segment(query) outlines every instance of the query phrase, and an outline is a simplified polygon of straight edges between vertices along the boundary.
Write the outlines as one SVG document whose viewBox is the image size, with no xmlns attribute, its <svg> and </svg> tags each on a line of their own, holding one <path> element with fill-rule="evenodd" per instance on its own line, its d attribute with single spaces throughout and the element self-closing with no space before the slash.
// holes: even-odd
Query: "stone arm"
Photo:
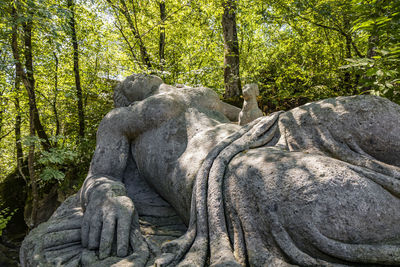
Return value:
<svg viewBox="0 0 400 267">
<path fill-rule="evenodd" d="M 129 134 L 133 135 L 138 132 L 143 127 L 142 123 L 143 119 L 141 114 L 134 112 L 133 107 L 120 107 L 112 110 L 104 117 L 99 126 L 96 138 L 96 148 L 90 165 L 88 174 L 81 189 L 80 195 L 82 208 L 85 210 L 91 195 L 94 191 L 105 190 L 103 191 L 113 190 L 122 191 L 117 193 L 123 193 L 122 175 L 125 169 L 130 146 L 130 141 L 128 137 L 127 127 L 126 123 L 130 121 L 136 121 L 130 128 Z"/>
<path fill-rule="evenodd" d="M 117 255 L 122 257 L 127 255 L 129 244 L 129 234 L 133 216 L 134 206 L 132 202 L 126 195 L 126 190 L 122 180 L 130 151 L 130 145 L 138 136 L 152 128 L 156 127 L 165 121 L 172 118 L 181 112 L 182 108 L 178 101 L 169 95 L 155 95 L 127 107 L 122 107 L 114 109 L 107 114 L 101 122 L 97 133 L 96 148 L 92 159 L 87 177 L 80 191 L 80 199 L 84 214 L 81 231 L 82 239 L 82 245 L 91 249 L 99 249 L 99 257 L 104 258 L 110 255 L 115 233 L 116 231 Z"/>
<path fill-rule="evenodd" d="M 241 110 L 241 109 L 229 104 L 222 101 L 220 101 L 220 107 L 221 111 L 229 120 L 233 122 L 237 122 L 238 120 L 239 114 Z"/>
<path fill-rule="evenodd" d="M 84 208 L 90 191 L 106 181 L 121 183 L 123 174 L 126 167 L 127 159 L 130 152 L 130 144 L 136 137 L 152 128 L 156 127 L 165 121 L 179 114 L 182 110 L 182 104 L 171 96 L 166 94 L 162 94 L 147 98 L 128 107 L 115 108 L 106 115 L 101 122 L 98 129 L 96 139 L 96 148 L 92 159 L 87 177 L 81 189 L 81 202 Z"/>
</svg>

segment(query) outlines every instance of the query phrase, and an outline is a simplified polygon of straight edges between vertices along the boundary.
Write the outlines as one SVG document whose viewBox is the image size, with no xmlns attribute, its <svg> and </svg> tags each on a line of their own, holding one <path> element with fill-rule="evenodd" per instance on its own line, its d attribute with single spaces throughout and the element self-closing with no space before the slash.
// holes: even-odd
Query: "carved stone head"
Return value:
<svg viewBox="0 0 400 267">
<path fill-rule="evenodd" d="M 114 103 L 115 107 L 119 107 L 128 106 L 135 101 L 140 101 L 148 97 L 154 93 L 159 87 L 163 82 L 158 76 L 145 74 L 133 74 L 116 86 L 114 93 Z"/>
<path fill-rule="evenodd" d="M 259 89 L 257 84 L 255 83 L 251 83 L 253 84 L 246 84 L 243 88 L 243 97 L 245 100 L 249 100 L 253 98 L 255 99 L 259 94 Z"/>
</svg>

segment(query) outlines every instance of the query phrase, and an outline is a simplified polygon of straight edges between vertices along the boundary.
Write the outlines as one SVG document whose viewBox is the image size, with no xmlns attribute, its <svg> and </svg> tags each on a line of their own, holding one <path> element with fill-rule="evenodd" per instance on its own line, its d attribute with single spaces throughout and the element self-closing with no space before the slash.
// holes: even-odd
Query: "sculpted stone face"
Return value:
<svg viewBox="0 0 400 267">
<path fill-rule="evenodd" d="M 88 175 L 78 195 L 70 197 L 48 221 L 32 231 L 23 242 L 20 253 L 22 266 L 175 266 L 319 266 L 400 265 L 400 149 L 400 107 L 386 99 L 374 96 L 337 97 L 308 104 L 286 112 L 280 112 L 261 117 L 243 126 L 234 123 L 240 110 L 222 102 L 212 90 L 207 88 L 176 88 L 163 84 L 159 78 L 152 76 L 131 76 L 116 89 L 116 108 L 109 112 L 100 123 L 97 135 L 97 144 Z M 244 111 L 253 106 L 256 90 L 246 100 L 249 86 L 246 90 Z"/>
<path fill-rule="evenodd" d="M 246 84 L 243 88 L 243 98 L 246 100 L 248 100 L 256 98 L 259 94 L 259 89 L 257 84 L 253 83 L 254 84 Z"/>
<path fill-rule="evenodd" d="M 114 97 L 115 101 L 117 107 L 126 106 L 136 101 L 140 101 L 146 98 L 152 94 L 163 82 L 158 76 L 143 74 L 133 74 L 125 79 L 124 81 L 117 86 Z"/>
</svg>

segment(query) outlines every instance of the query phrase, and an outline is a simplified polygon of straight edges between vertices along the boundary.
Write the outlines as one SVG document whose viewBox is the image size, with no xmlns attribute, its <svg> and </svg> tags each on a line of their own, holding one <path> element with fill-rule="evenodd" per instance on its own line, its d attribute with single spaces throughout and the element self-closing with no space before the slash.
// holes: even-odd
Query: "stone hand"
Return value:
<svg viewBox="0 0 400 267">
<path fill-rule="evenodd" d="M 99 258 L 103 259 L 110 256 L 114 242 L 116 242 L 117 256 L 124 257 L 128 254 L 130 230 L 132 223 L 134 209 L 134 205 L 132 201 L 129 197 L 125 196 L 125 192 L 124 188 L 117 188 L 121 185 L 106 184 L 97 187 L 91 194 L 84 214 L 81 231 L 82 239 L 82 246 L 92 250 L 99 249 Z"/>
</svg>

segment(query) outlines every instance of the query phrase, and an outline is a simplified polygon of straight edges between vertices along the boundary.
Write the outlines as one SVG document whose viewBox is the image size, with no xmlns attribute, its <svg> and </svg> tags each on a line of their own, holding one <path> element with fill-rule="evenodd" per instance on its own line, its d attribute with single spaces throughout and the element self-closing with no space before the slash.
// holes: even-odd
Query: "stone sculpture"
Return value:
<svg viewBox="0 0 400 267">
<path fill-rule="evenodd" d="M 207 88 L 177 88 L 164 84 L 158 77 L 145 75 L 132 75 L 120 84 L 115 95 L 117 108 L 109 112 L 100 124 L 97 136 L 97 144 L 88 175 L 79 193 L 69 198 L 48 221 L 32 231 L 23 242 L 20 254 L 22 266 L 177 266 L 323 266 L 400 265 L 400 148 L 400 107 L 386 99 L 374 96 L 338 97 L 311 103 L 286 112 L 280 112 L 256 119 L 243 127 L 230 122 L 236 120 L 240 110 L 220 101 L 216 93 Z M 157 223 L 165 228 L 153 227 Z"/>
<path fill-rule="evenodd" d="M 239 115 L 239 125 L 244 125 L 264 115 L 260 109 L 259 109 L 257 101 L 257 97 L 259 93 L 258 85 L 253 83 L 254 84 L 248 84 L 243 87 L 243 96 L 244 100 L 243 107 Z"/>
</svg>

